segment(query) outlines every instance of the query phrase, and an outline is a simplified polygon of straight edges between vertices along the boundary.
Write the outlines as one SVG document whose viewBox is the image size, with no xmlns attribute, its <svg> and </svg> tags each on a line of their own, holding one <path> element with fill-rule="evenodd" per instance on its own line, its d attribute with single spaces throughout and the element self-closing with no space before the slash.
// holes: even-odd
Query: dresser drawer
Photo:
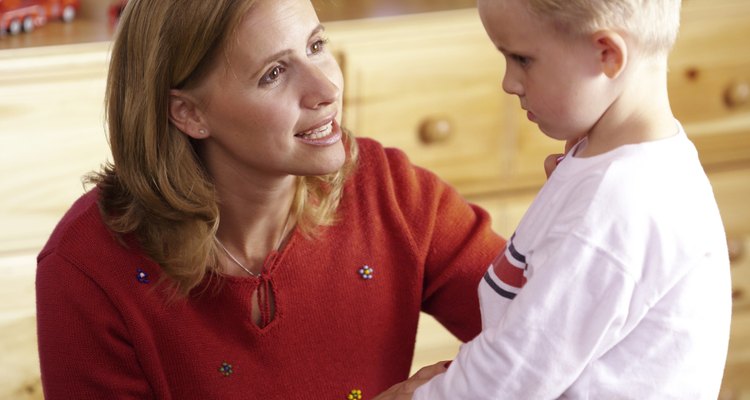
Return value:
<svg viewBox="0 0 750 400">
<path fill-rule="evenodd" d="M 729 348 L 722 389 L 722 399 L 735 399 L 739 400 L 750 398 L 750 382 L 747 378 L 750 374 L 750 236 L 730 238 L 730 252 L 733 256 L 732 263 L 733 313 Z"/>
<path fill-rule="evenodd" d="M 745 0 L 691 0 L 684 2 L 681 31 L 670 59 L 669 89 L 671 102 L 674 113 L 682 122 L 698 148 L 704 165 L 750 160 L 750 42 L 750 3 Z"/>
<path fill-rule="evenodd" d="M 0 372 L 0 399 L 29 400 L 43 398 L 41 389 L 39 360 L 37 352 L 34 285 L 36 261 L 36 253 L 13 256 L 6 256 L 0 255 L 0 273 L 3 278 L 0 282 L 0 355 Z"/>
<path fill-rule="evenodd" d="M 42 48 L 3 50 L 0 54 L 0 139 L 3 144 L 0 150 L 0 193 L 0 256 L 22 252 L 38 252 L 65 211 L 84 191 L 81 181 L 83 175 L 98 168 L 109 156 L 104 123 L 104 96 L 109 49 L 109 43 L 96 43 Z"/>
<path fill-rule="evenodd" d="M 727 234 L 731 238 L 738 238 L 750 236 L 750 194 L 750 163 L 743 165 L 733 165 L 731 169 L 717 169 L 709 172 L 708 174 L 722 217 Z"/>
<path fill-rule="evenodd" d="M 732 265 L 732 269 L 733 306 L 735 313 L 746 313 L 750 314 L 750 236 L 730 236 L 729 240 L 730 256 Z M 750 325 L 747 333 L 750 338 Z"/>
</svg>

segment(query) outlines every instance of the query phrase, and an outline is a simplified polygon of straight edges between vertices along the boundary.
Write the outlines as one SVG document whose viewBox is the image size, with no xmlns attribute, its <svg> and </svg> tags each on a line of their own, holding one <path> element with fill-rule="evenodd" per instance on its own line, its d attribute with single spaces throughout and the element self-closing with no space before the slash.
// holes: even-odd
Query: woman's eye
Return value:
<svg viewBox="0 0 750 400">
<path fill-rule="evenodd" d="M 316 54 L 321 52 L 325 49 L 327 42 L 327 40 L 323 39 L 319 39 L 312 43 L 310 47 L 310 53 L 312 54 Z"/>
<path fill-rule="evenodd" d="M 274 67 L 265 74 L 261 79 L 260 83 L 263 84 L 270 84 L 276 81 L 281 75 L 285 70 L 282 66 L 279 65 Z"/>
</svg>

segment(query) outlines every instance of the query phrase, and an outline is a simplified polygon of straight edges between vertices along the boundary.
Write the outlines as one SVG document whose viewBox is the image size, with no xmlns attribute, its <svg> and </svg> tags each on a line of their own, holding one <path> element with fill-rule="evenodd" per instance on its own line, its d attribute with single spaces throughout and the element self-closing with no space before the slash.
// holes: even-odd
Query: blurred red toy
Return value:
<svg viewBox="0 0 750 400">
<path fill-rule="evenodd" d="M 50 20 L 61 20 L 65 22 L 69 22 L 73 20 L 78 12 L 80 5 L 79 0 L 0 0 L 0 34 L 9 33 L 12 35 L 16 35 L 22 32 L 31 32 L 37 27 L 43 26 Z"/>
<path fill-rule="evenodd" d="M 124 9 L 127 4 L 128 0 L 118 0 L 110 4 L 109 9 L 109 19 L 110 27 L 115 27 Z"/>
</svg>

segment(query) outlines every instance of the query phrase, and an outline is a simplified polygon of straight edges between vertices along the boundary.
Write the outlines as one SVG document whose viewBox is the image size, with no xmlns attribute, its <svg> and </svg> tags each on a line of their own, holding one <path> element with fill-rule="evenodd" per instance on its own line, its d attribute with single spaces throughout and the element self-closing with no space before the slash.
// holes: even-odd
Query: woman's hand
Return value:
<svg viewBox="0 0 750 400">
<path fill-rule="evenodd" d="M 394 385 L 390 388 L 373 399 L 371 400 L 411 400 L 414 392 L 417 388 L 425 383 L 435 376 L 445 372 L 450 362 L 442 361 L 435 364 L 428 366 L 422 368 L 407 380 Z"/>
</svg>

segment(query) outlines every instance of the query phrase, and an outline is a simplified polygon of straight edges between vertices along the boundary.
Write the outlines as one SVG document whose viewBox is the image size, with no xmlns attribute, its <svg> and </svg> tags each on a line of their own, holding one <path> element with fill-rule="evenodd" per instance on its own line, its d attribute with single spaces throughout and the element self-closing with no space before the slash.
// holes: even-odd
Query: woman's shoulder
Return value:
<svg viewBox="0 0 750 400">
<path fill-rule="evenodd" d="M 95 188 L 84 194 L 72 204 L 70 208 L 62 217 L 39 254 L 37 260 L 40 267 L 44 265 L 44 261 L 50 254 L 56 254 L 71 263 L 83 269 L 87 265 L 98 265 L 101 263 L 89 263 L 88 260 L 99 259 L 106 259 L 113 262 L 130 253 L 123 250 L 122 240 L 118 240 L 116 235 L 107 228 L 98 205 L 99 195 L 99 190 Z"/>
<path fill-rule="evenodd" d="M 161 273 L 157 265 L 145 255 L 132 235 L 119 235 L 109 229 L 99 208 L 99 189 L 93 189 L 77 199 L 61 219 L 37 258 L 36 284 L 47 288 L 89 281 L 93 285 L 83 285 L 78 289 L 67 290 L 68 296 L 91 296 L 93 288 L 106 293 L 111 298 L 125 299 L 132 297 L 132 287 L 159 281 Z M 142 296 L 137 298 L 146 299 Z"/>
<path fill-rule="evenodd" d="M 376 139 L 364 137 L 360 137 L 356 138 L 359 151 L 359 162 L 371 166 L 372 164 L 397 162 L 398 163 L 409 163 L 409 159 L 405 152 L 397 148 L 385 146 Z"/>
<path fill-rule="evenodd" d="M 399 210 L 407 216 L 409 221 L 421 221 L 427 218 L 431 218 L 439 211 L 452 210 L 463 216 L 473 214 L 469 205 L 452 186 L 430 171 L 412 163 L 404 151 L 396 148 L 386 147 L 372 139 L 358 138 L 359 156 L 357 170 L 350 182 L 350 185 L 344 199 L 355 202 L 359 207 L 370 203 L 374 209 L 389 210 L 392 214 Z M 373 202 L 380 202 L 376 207 Z"/>
<path fill-rule="evenodd" d="M 75 201 L 62 217 L 55 227 L 40 254 L 40 258 L 52 251 L 70 239 L 73 239 L 82 235 L 86 236 L 88 230 L 87 227 L 92 225 L 92 220 L 101 219 L 98 215 L 98 207 L 97 203 L 98 197 L 98 190 L 95 188 L 85 193 Z"/>
<path fill-rule="evenodd" d="M 359 152 L 357 174 L 360 180 L 373 180 L 381 182 L 386 181 L 399 186 L 403 185 L 428 187 L 443 186 L 444 184 L 435 174 L 428 170 L 413 164 L 406 153 L 398 148 L 385 146 L 376 140 L 369 138 L 357 138 Z"/>
</svg>

